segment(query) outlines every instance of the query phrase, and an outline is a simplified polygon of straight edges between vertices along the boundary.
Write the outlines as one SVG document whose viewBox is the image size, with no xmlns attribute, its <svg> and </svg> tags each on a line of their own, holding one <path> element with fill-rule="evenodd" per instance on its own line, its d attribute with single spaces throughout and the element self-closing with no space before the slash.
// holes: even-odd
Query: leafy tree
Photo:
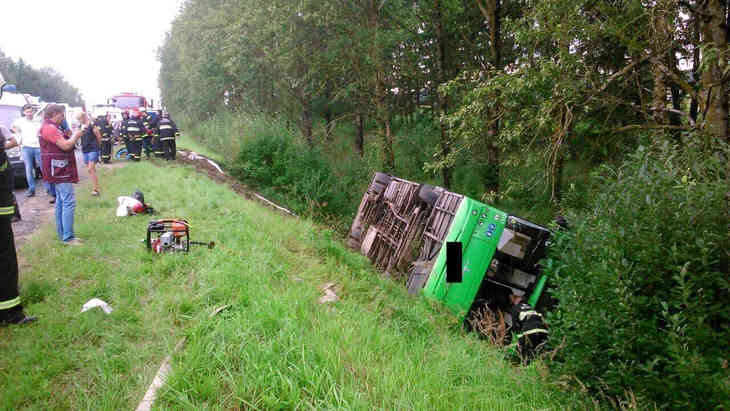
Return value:
<svg viewBox="0 0 730 411">
<path fill-rule="evenodd" d="M 40 69 L 36 69 L 24 62 L 22 58 L 15 62 L 0 50 L 0 71 L 2 71 L 7 82 L 15 84 L 19 92 L 39 97 L 44 101 L 50 102 L 65 103 L 74 106 L 84 106 L 84 101 L 78 89 L 66 81 L 61 74 L 49 67 L 44 67 Z"/>
</svg>

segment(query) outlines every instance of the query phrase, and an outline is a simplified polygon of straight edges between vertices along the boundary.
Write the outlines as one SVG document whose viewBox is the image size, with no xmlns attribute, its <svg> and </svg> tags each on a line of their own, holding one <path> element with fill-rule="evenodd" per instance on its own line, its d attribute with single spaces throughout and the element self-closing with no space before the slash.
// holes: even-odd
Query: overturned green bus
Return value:
<svg viewBox="0 0 730 411">
<path fill-rule="evenodd" d="M 387 274 L 407 273 L 406 286 L 411 294 L 422 294 L 429 298 L 440 301 L 465 320 L 476 311 L 486 307 L 495 312 L 500 311 L 509 324 L 509 296 L 513 294 L 523 296 L 531 306 L 539 310 L 544 309 L 549 300 L 545 291 L 547 279 L 542 273 L 539 263 L 544 256 L 551 237 L 550 230 L 475 200 L 442 188 L 412 182 L 382 173 L 376 173 L 364 195 L 350 231 L 348 242 L 351 247 L 359 250 Z M 449 283 L 447 276 L 447 243 L 460 243 L 460 259 L 461 281 Z"/>
</svg>

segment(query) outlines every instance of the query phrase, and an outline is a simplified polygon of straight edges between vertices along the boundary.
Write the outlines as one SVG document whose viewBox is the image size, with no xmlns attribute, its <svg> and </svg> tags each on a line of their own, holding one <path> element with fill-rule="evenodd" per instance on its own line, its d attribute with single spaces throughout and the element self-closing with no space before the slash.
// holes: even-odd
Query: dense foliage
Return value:
<svg viewBox="0 0 730 411">
<path fill-rule="evenodd" d="M 159 52 L 161 64 L 160 83 L 164 104 L 203 139 L 218 147 L 241 177 L 293 199 L 300 209 L 343 215 L 354 212 L 353 201 L 362 190 L 368 171 L 385 170 L 413 180 L 439 184 L 544 224 L 557 213 L 569 214 L 579 223 L 575 232 L 561 241 L 552 270 L 558 281 L 554 341 L 560 348 L 554 370 L 576 377 L 593 391 L 615 399 L 631 391 L 658 405 L 676 408 L 693 403 L 718 404 L 729 383 L 727 361 L 707 342 L 728 337 L 720 310 L 728 304 L 727 234 L 728 230 L 728 152 L 723 147 L 729 141 L 728 108 L 730 6 L 723 0 L 596 1 L 592 0 L 354 0 L 187 0 Z M 681 390 L 691 380 L 705 385 Z M 269 126 L 250 126 L 261 118 Z"/>
<path fill-rule="evenodd" d="M 617 170 L 604 170 L 604 182 L 590 212 L 583 217 L 572 233 L 562 236 L 548 264 L 548 272 L 555 280 L 554 295 L 560 302 L 560 310 L 551 317 L 555 344 L 559 345 L 555 366 L 559 371 L 576 376 L 592 388 L 614 396 L 621 396 L 628 386 L 638 395 L 653 399 L 661 406 L 711 409 L 720 404 L 730 405 L 730 391 L 727 357 L 730 347 L 730 321 L 728 275 L 730 233 L 725 205 L 728 188 L 724 175 L 726 164 L 722 156 L 707 156 L 689 140 L 682 149 L 666 143 L 659 147 L 639 147 Z"/>
<path fill-rule="evenodd" d="M 237 158 L 233 163 L 231 172 L 242 180 L 261 188 L 264 192 L 276 198 L 283 196 L 287 199 L 286 203 L 298 213 L 309 211 L 310 214 L 321 213 L 338 214 L 347 209 L 349 204 L 357 194 L 350 191 L 348 182 L 335 176 L 330 166 L 320 152 L 308 149 L 295 141 L 288 135 L 283 127 L 276 127 L 272 123 L 272 128 L 244 141 Z"/>
<path fill-rule="evenodd" d="M 49 67 L 45 67 L 37 69 L 25 63 L 21 58 L 17 62 L 0 51 L 0 72 L 2 72 L 6 82 L 16 85 L 18 92 L 40 97 L 42 101 L 62 103 L 66 103 L 72 106 L 84 106 L 84 101 L 78 89 L 66 81 L 61 74 Z"/>
</svg>

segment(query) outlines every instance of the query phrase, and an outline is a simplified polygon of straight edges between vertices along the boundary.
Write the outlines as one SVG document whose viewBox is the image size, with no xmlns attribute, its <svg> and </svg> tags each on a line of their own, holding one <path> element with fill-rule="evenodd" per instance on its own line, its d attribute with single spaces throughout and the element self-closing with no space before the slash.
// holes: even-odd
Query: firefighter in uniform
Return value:
<svg viewBox="0 0 730 411">
<path fill-rule="evenodd" d="M 111 158 L 112 140 L 113 127 L 108 120 L 106 115 L 99 115 L 96 120 L 94 125 L 99 128 L 102 136 L 101 141 L 101 158 L 103 163 L 106 164 L 110 163 Z"/>
<path fill-rule="evenodd" d="M 166 160 L 174 160 L 176 155 L 176 147 L 175 138 L 179 136 L 179 132 L 173 120 L 169 118 L 169 114 L 164 110 L 158 124 L 162 148 Z"/>
<path fill-rule="evenodd" d="M 130 117 L 123 121 L 121 130 L 124 136 L 126 136 L 129 156 L 130 155 L 132 161 L 140 161 L 141 157 L 141 152 L 144 129 L 142 122 L 139 118 L 139 114 L 134 111 Z"/>
<path fill-rule="evenodd" d="M 143 133 L 142 145 L 144 149 L 146 158 L 148 159 L 151 157 L 152 149 L 152 142 L 153 134 L 150 123 L 152 119 L 146 108 L 142 107 L 140 110 L 140 119 L 142 122 L 144 129 Z"/>
<path fill-rule="evenodd" d="M 35 320 L 36 318 L 25 315 L 20 299 L 18 287 L 18 276 L 19 272 L 11 220 L 14 213 L 13 196 L 14 181 L 12 168 L 5 152 L 6 144 L 5 133 L 0 128 L 0 325 L 15 324 L 24 324 Z M 18 143 L 11 142 L 8 135 L 7 149 Z"/>
<path fill-rule="evenodd" d="M 129 113 L 126 109 L 122 113 L 122 119 L 119 125 L 119 135 L 122 139 L 125 145 L 128 155 L 131 155 L 131 147 L 129 138 L 126 129 L 126 123 L 129 119 Z"/>
<path fill-rule="evenodd" d="M 534 357 L 538 353 L 542 350 L 548 337 L 548 330 L 541 314 L 533 309 L 529 304 L 522 302 L 522 297 L 514 294 L 510 296 L 510 301 L 513 305 L 511 310 L 512 324 L 512 329 L 514 333 L 513 343 L 516 347 L 517 352 L 522 360 L 529 363 Z"/>
<path fill-rule="evenodd" d="M 159 122 L 162 114 L 162 110 L 158 110 L 152 118 L 149 124 L 153 134 L 152 143 L 152 150 L 157 158 L 161 158 L 165 155 L 162 148 L 162 144 L 160 140 L 159 126 Z"/>
</svg>

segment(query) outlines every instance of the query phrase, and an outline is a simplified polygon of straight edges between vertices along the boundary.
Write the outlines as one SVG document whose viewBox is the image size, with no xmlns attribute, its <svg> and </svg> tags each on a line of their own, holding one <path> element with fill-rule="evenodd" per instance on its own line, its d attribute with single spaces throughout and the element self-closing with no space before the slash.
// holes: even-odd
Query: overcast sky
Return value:
<svg viewBox="0 0 730 411">
<path fill-rule="evenodd" d="M 176 15 L 183 0 L 38 0 L 32 1 L 0 0 L 0 50 L 17 62 L 20 58 L 37 69 L 47 66 L 62 74 L 67 81 L 79 89 L 88 105 L 105 102 L 106 98 L 117 93 L 127 91 L 139 92 L 154 99 L 156 106 L 159 96 L 157 80 L 159 69 L 156 53 L 170 27 L 171 22 Z"/>
</svg>

